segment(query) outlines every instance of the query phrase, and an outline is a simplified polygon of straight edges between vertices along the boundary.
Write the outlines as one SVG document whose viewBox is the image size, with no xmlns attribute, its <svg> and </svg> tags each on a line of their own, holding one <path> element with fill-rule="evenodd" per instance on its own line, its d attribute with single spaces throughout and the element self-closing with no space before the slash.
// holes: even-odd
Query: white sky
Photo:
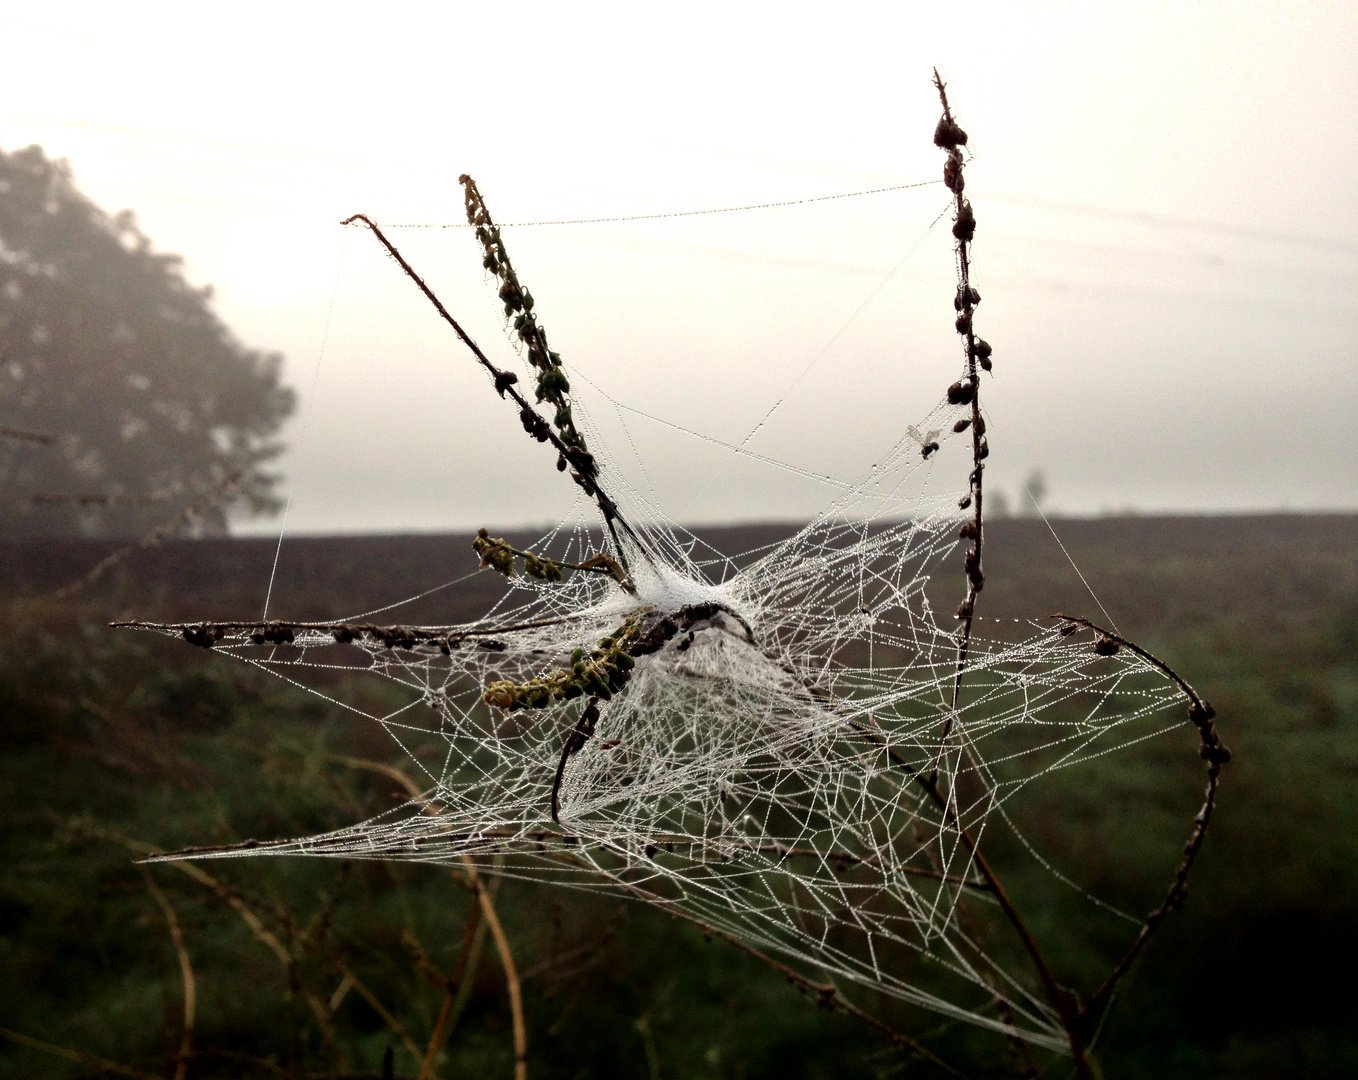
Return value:
<svg viewBox="0 0 1358 1080">
<path fill-rule="evenodd" d="M 358 210 L 384 223 L 461 222 L 460 172 L 472 173 L 500 221 L 610 216 L 793 199 L 938 178 L 932 65 L 942 68 L 975 155 L 967 180 L 977 215 L 978 330 L 995 346 L 995 378 L 985 386 L 994 450 L 988 481 L 1014 495 L 1021 476 L 1042 467 L 1059 512 L 1358 508 L 1358 73 L 1355 5 L 1162 4 L 552 5 L 0 4 L 0 147 L 37 143 L 72 161 L 80 187 L 109 210 L 130 206 L 159 248 L 185 254 L 191 280 L 216 286 L 219 311 L 246 344 L 283 351 L 302 406 L 288 430 L 289 533 L 537 525 L 560 518 L 576 495 L 371 236 L 336 224 Z M 736 444 L 782 399 L 748 449 L 808 470 L 853 479 L 932 406 L 961 367 L 950 302 L 955 287 L 946 226 L 939 226 L 882 286 L 946 202 L 936 186 L 806 206 L 695 218 L 505 230 L 510 253 L 605 445 L 669 516 L 687 522 L 805 518 L 830 498 L 826 488 L 617 409 L 608 400 Z M 514 366 L 473 240 L 464 228 L 390 233 L 493 359 Z"/>
</svg>

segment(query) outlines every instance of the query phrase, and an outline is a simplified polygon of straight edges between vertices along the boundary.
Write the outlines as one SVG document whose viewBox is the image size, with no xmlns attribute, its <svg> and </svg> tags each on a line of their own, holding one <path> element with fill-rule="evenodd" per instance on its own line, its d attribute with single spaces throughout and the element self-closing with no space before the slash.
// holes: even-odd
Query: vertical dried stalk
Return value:
<svg viewBox="0 0 1358 1080">
<path fill-rule="evenodd" d="M 932 74 L 943 111 L 934 133 L 934 144 L 948 153 L 942 177 L 954 197 L 954 235 L 958 280 L 955 328 L 964 341 L 966 366 L 964 377 L 947 389 L 949 404 L 970 406 L 970 416 L 955 422 L 954 432 L 972 431 L 972 464 L 968 493 L 959 503 L 959 509 L 972 508 L 972 519 L 960 529 L 962 539 L 971 541 L 965 556 L 966 594 L 956 613 L 960 623 L 957 637 L 958 652 L 950 712 L 943 728 L 938 756 L 927 775 L 910 770 L 958 831 L 959 836 L 1029 954 L 1066 1033 L 1078 1078 L 1084 1080 L 1093 1076 L 1079 1028 L 1077 1008 L 1070 994 L 1058 983 L 1023 918 L 955 812 L 954 804 L 938 786 L 938 767 L 957 713 L 973 625 L 976 600 L 985 583 L 982 561 L 983 539 L 983 473 L 989 452 L 980 400 L 980 371 L 991 371 L 991 345 L 974 334 L 974 314 L 981 295 L 970 285 L 971 245 L 977 227 L 974 212 L 965 195 L 964 159 L 961 148 L 967 145 L 968 135 L 954 120 L 943 80 L 936 68 Z"/>
<path fill-rule="evenodd" d="M 184 1080 L 192 1050 L 192 1039 L 195 1026 L 196 1000 L 196 983 L 190 959 L 174 908 L 162 890 L 158 887 L 149 871 L 143 866 L 143 871 L 148 889 L 165 916 L 179 963 L 183 988 L 183 1028 L 180 1047 L 176 1061 L 174 1080 Z"/>
<path fill-rule="evenodd" d="M 520 984 L 510 948 L 492 901 L 481 881 L 474 862 L 469 856 L 464 854 L 462 858 L 469 877 L 472 882 L 485 921 L 495 942 L 504 972 L 510 1000 L 515 1054 L 515 1080 L 526 1080 L 526 1034 Z"/>
<path fill-rule="evenodd" d="M 378 1014 L 390 1029 L 401 1041 L 403 1045 L 414 1061 L 419 1062 L 424 1058 L 420 1049 L 395 1017 L 366 985 L 345 966 L 342 970 L 354 989 Z"/>
<path fill-rule="evenodd" d="M 950 714 L 942 733 L 945 742 L 957 710 L 978 593 L 985 587 L 982 563 L 983 531 L 983 486 L 984 460 L 989 453 L 981 407 L 978 369 L 991 370 L 990 345 L 976 336 L 973 324 L 975 309 L 981 298 L 970 283 L 971 247 L 977 221 L 965 195 L 964 160 L 960 147 L 967 145 L 968 137 L 953 118 L 943 81 L 935 68 L 934 81 L 944 111 L 934 134 L 935 144 L 949 153 L 944 168 L 944 182 L 954 194 L 954 236 L 958 278 L 955 327 L 965 344 L 966 370 L 964 378 L 950 386 L 947 393 L 949 404 L 970 406 L 970 417 L 956 422 L 954 432 L 972 431 L 972 464 L 968 494 L 958 503 L 961 509 L 973 508 L 972 520 L 962 527 L 961 537 L 972 541 L 965 558 L 966 594 L 956 613 L 961 622 L 958 633 L 958 656 Z M 936 765 L 930 779 L 937 777 Z"/>
</svg>

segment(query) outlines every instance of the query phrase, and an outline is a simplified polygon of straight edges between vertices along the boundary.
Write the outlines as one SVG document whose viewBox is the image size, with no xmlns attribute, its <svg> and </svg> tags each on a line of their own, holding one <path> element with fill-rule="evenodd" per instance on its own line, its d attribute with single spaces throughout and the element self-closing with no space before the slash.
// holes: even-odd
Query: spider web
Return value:
<svg viewBox="0 0 1358 1080">
<path fill-rule="evenodd" d="M 1069 1041 L 1052 1006 L 995 952 L 970 911 L 996 902 L 974 861 L 991 825 L 1010 829 L 1006 805 L 1037 779 L 1182 725 L 1182 701 L 1175 685 L 1131 650 L 1101 656 L 1084 637 L 1035 621 L 1004 637 L 972 632 L 961 693 L 953 703 L 958 664 L 957 620 L 934 599 L 962 592 L 956 554 L 965 486 L 939 483 L 954 421 L 969 413 L 940 401 L 857 481 L 837 484 L 835 501 L 792 537 L 762 549 L 725 557 L 673 522 L 612 467 L 579 399 L 576 412 L 601 462 L 600 477 L 629 521 L 647 523 L 621 540 L 633 593 L 605 574 L 576 573 L 557 583 L 513 575 L 500 601 L 475 623 L 423 628 L 422 640 L 338 642 L 327 630 L 301 630 L 288 645 L 256 643 L 244 631 L 226 635 L 218 649 L 323 695 L 330 676 L 366 670 L 404 700 L 385 714 L 338 702 L 384 728 L 420 771 L 425 794 L 370 820 L 316 836 L 223 851 L 222 855 L 301 855 L 443 863 L 484 855 L 488 872 L 622 894 L 683 915 L 785 959 L 955 1019 L 1022 1036 L 1030 1044 L 1066 1051 Z M 562 751 L 586 706 L 581 696 L 508 712 L 486 703 L 487 687 L 570 670 L 578 651 L 619 636 L 628 624 L 660 644 L 636 660 L 629 682 L 600 701 L 596 727 L 573 754 Z M 580 562 L 601 549 L 601 523 L 593 502 L 580 495 L 571 514 L 530 549 L 563 562 Z M 930 439 L 943 445 L 932 457 L 921 452 Z M 919 779 L 934 776 L 937 800 Z"/>
</svg>

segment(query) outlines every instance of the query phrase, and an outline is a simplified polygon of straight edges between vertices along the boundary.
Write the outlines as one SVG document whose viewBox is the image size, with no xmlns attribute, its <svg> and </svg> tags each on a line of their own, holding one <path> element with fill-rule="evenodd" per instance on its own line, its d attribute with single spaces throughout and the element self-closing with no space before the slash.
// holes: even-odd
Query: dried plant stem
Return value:
<svg viewBox="0 0 1358 1080">
<path fill-rule="evenodd" d="M 1083 1020 L 1101 1003 L 1106 1000 L 1171 911 L 1180 908 L 1188 892 L 1188 879 L 1205 838 L 1213 813 L 1221 768 L 1231 760 L 1231 752 L 1221 740 L 1214 723 L 1215 711 L 1209 702 L 1200 696 L 1189 683 L 1165 662 L 1135 643 L 1082 617 L 1059 614 L 1050 617 L 1063 621 L 1069 628 L 1082 627 L 1097 634 L 1096 649 L 1107 641 L 1133 652 L 1174 682 L 1190 703 L 1188 714 L 1200 737 L 1199 755 L 1206 763 L 1207 781 L 1203 803 L 1194 819 L 1192 832 L 1183 849 L 1183 856 L 1164 899 L 1147 917 L 1135 940 L 1104 982 L 1087 1001 L 1080 1015 Z"/>
<path fill-rule="evenodd" d="M 502 397 L 506 394 L 519 406 L 521 419 L 532 435 L 540 441 L 550 443 L 564 460 L 569 461 L 579 453 L 576 449 L 568 446 L 516 388 L 517 376 L 496 367 L 451 315 L 433 291 L 406 260 L 370 217 L 356 213 L 343 221 L 343 225 L 360 222 L 371 230 L 379 241 L 406 273 L 492 377 Z M 643 553 L 645 548 L 640 539 L 623 517 L 616 504 L 597 480 L 577 471 L 577 484 L 594 497 L 614 542 L 619 560 L 627 569 L 625 554 L 616 534 L 615 525 L 621 527 Z"/>
<path fill-rule="evenodd" d="M 149 870 L 142 867 L 148 889 L 165 916 L 180 968 L 183 991 L 183 1027 L 180 1048 L 177 1056 L 174 1080 L 184 1080 L 192 1050 L 192 1039 L 195 1026 L 196 1000 L 196 983 L 191 962 L 175 910 L 165 893 L 159 888 Z"/>
<path fill-rule="evenodd" d="M 295 966 L 293 954 L 267 927 L 241 896 L 210 874 L 188 861 L 177 860 L 170 863 L 188 876 L 211 889 L 239 914 L 258 940 L 272 952 L 287 972 L 292 973 Z M 415 1063 L 422 1061 L 424 1055 L 392 1014 L 346 965 L 342 965 L 343 981 L 340 987 L 354 989 L 369 1003 L 411 1054 Z M 154 846 L 114 831 L 101 829 L 100 832 L 146 858 L 154 859 L 165 854 Z M 342 996 L 337 989 L 332 1010 L 338 1007 L 338 1001 Z"/>
<path fill-rule="evenodd" d="M 1033 962 L 1051 1005 L 1057 1012 L 1068 1040 L 1079 1080 L 1093 1076 L 1078 1024 L 1079 1016 L 1073 996 L 1058 984 L 1032 933 L 973 838 L 958 817 L 953 800 L 939 787 L 939 766 L 959 708 L 977 598 L 985 583 L 983 568 L 983 478 L 988 451 L 985 420 L 981 410 L 980 370 L 991 370 L 990 345 L 976 336 L 973 323 L 980 297 L 971 284 L 971 243 L 977 226 L 973 210 L 965 195 L 964 158 L 961 150 L 969 138 L 955 121 L 941 75 L 936 68 L 932 77 L 943 110 L 934 135 L 934 143 L 949 154 L 944 167 L 944 182 L 954 194 L 953 231 L 958 280 L 955 328 L 964 341 L 965 376 L 947 389 L 949 404 L 970 406 L 970 416 L 955 423 L 954 432 L 971 431 L 972 466 L 968 493 L 959 503 L 959 509 L 971 508 L 971 520 L 961 529 L 961 538 L 971 541 L 965 557 L 966 594 L 956 613 L 960 623 L 957 634 L 957 658 L 949 712 L 942 729 L 939 750 L 927 772 L 915 768 L 890 749 L 891 758 L 919 783 L 958 835 Z M 926 458 L 936 446 L 924 446 Z"/>
<path fill-rule="evenodd" d="M 821 851 L 813 848 L 797 848 L 775 843 L 743 845 L 722 845 L 721 851 L 741 850 L 759 854 L 776 856 L 780 861 L 795 858 L 807 858 L 850 866 L 860 865 L 880 869 L 879 860 L 846 850 Z M 266 842 L 248 840 L 229 845 L 197 846 L 159 853 L 155 861 L 169 861 L 194 856 L 212 856 L 244 851 L 262 851 L 273 847 L 289 845 L 290 841 Z M 571 838 L 569 830 L 557 829 L 520 830 L 516 829 L 489 829 L 476 832 L 478 840 L 494 841 L 498 839 L 546 842 Z M 895 870 L 904 875 L 939 881 L 955 886 L 988 893 L 992 889 L 987 882 L 913 866 L 900 866 Z M 657 834 L 652 837 L 652 843 L 660 846 L 707 850 L 712 846 L 688 836 Z M 357 759 L 336 757 L 336 761 L 352 765 Z M 428 803 L 430 815 L 437 816 L 437 810 Z M 465 837 L 453 836 L 448 839 L 454 842 Z"/>
<path fill-rule="evenodd" d="M 113 628 L 127 628 L 179 633 L 192 644 L 210 648 L 229 633 L 246 633 L 259 636 L 261 643 L 291 643 L 290 634 L 312 631 L 331 634 L 338 643 L 351 642 L 364 636 L 389 647 L 412 647 L 418 643 L 457 648 L 466 639 L 492 638 L 496 635 L 559 625 L 572 621 L 567 617 L 555 617 L 540 620 L 486 627 L 465 624 L 415 627 L 397 624 L 386 624 L 281 620 L 229 620 L 168 623 L 144 620 L 120 620 L 107 624 Z"/>
<path fill-rule="evenodd" d="M 853 723 L 854 730 L 883 751 L 910 779 L 919 784 L 961 840 L 983 881 L 985 890 L 991 893 L 1020 939 L 1031 959 L 1052 1005 L 1056 1010 L 1070 1041 L 1078 1076 L 1083 1080 L 1092 1077 L 1084 1050 L 1076 1028 L 1077 1014 L 1070 994 L 1058 983 L 1020 912 L 1009 897 L 1000 879 L 957 814 L 954 802 L 939 786 L 935 775 L 910 763 L 893 747 L 887 744 L 881 733 L 861 723 Z"/>
<path fill-rule="evenodd" d="M 482 882 L 473 859 L 468 855 L 462 855 L 464 866 L 472 882 L 483 917 L 495 942 L 505 976 L 510 1001 L 515 1055 L 515 1080 L 526 1080 L 527 1039 L 520 984 L 510 947 L 492 901 Z"/>
<path fill-rule="evenodd" d="M 933 79 L 944 111 L 935 134 L 935 143 L 949 152 L 944 181 L 954 193 L 954 234 L 958 281 L 956 327 L 965 344 L 966 372 L 963 380 L 949 388 L 950 403 L 970 403 L 970 417 L 967 423 L 972 435 L 972 470 L 969 480 L 969 490 L 960 507 L 972 509 L 972 519 L 963 530 L 963 537 L 972 540 L 965 561 L 967 592 L 959 608 L 958 653 L 950 712 L 941 735 L 939 755 L 943 755 L 959 703 L 977 597 L 984 585 L 982 562 L 983 534 L 983 487 L 984 459 L 988 454 L 981 404 L 978 360 L 989 366 L 989 346 L 978 342 L 973 326 L 975 307 L 980 298 L 970 284 L 970 248 L 976 221 L 968 200 L 964 196 L 964 161 L 959 147 L 965 145 L 968 139 L 953 118 L 944 83 L 936 68 Z M 930 781 L 937 781 L 937 762 L 930 773 Z"/>
</svg>

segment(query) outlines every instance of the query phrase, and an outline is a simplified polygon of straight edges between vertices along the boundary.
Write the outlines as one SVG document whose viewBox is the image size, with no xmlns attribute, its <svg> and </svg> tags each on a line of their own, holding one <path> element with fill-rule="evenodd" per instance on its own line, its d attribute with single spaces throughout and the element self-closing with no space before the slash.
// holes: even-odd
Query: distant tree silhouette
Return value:
<svg viewBox="0 0 1358 1080">
<path fill-rule="evenodd" d="M 282 450 L 274 435 L 295 404 L 293 392 L 280 384 L 281 355 L 244 349 L 212 311 L 210 288 L 194 288 L 184 279 L 180 256 L 155 252 L 130 211 L 109 215 L 76 189 L 68 163 L 47 158 L 40 146 L 32 146 L 7 154 L 0 150 L 0 430 L 0 528 L 9 536 L 136 534 L 181 515 L 184 529 L 223 533 L 228 503 L 258 514 L 278 509 L 272 491 L 279 478 L 261 467 Z"/>
</svg>

